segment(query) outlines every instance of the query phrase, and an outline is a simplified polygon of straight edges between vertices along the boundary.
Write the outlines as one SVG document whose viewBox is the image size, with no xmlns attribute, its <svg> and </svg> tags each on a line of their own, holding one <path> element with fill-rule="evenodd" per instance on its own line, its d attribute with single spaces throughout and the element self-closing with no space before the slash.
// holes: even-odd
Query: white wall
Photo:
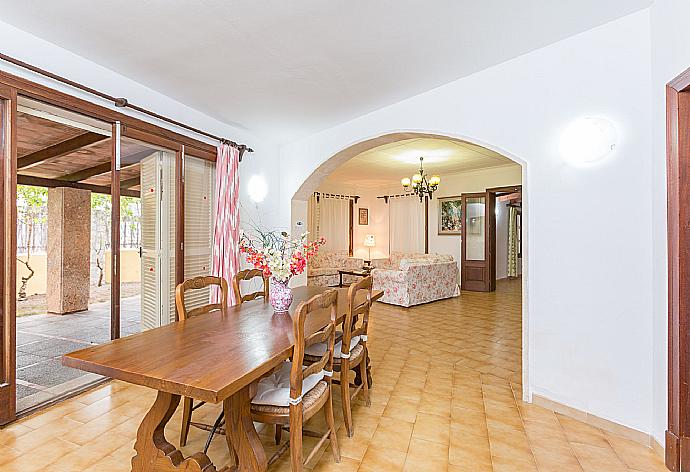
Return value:
<svg viewBox="0 0 690 472">
<path fill-rule="evenodd" d="M 375 198 L 384 194 L 375 192 L 357 192 L 361 197 L 355 206 L 354 237 L 354 256 L 361 258 L 368 259 L 369 255 L 369 248 L 363 246 L 363 242 L 367 234 L 373 234 L 375 237 L 376 246 L 371 249 L 371 259 L 383 258 L 387 258 L 389 254 L 389 217 L 388 206 L 383 199 Z M 369 213 L 369 221 L 368 225 L 358 225 L 358 216 L 359 208 L 367 208 Z"/>
<path fill-rule="evenodd" d="M 525 274 L 525 314 L 528 334 L 527 349 L 528 391 L 646 432 L 652 431 L 652 235 L 647 229 L 652 221 L 650 102 L 650 12 L 642 11 L 361 117 L 281 148 L 282 199 L 285 222 L 289 221 L 290 200 L 305 178 L 332 155 L 362 140 L 398 131 L 423 131 L 464 139 L 486 146 L 525 164 L 523 179 Z M 565 163 L 558 150 L 559 135 L 569 122 L 584 115 L 606 116 L 618 126 L 619 144 L 609 159 L 592 168 L 576 168 Z M 635 202 L 619 199 L 635 188 Z"/>
<path fill-rule="evenodd" d="M 6 23 L 0 22 L 0 41 L 2 52 L 6 54 L 114 96 L 125 97 L 132 103 L 206 131 L 248 144 L 255 152 L 246 156 L 241 165 L 242 182 L 246 182 L 248 177 L 255 174 L 262 174 L 269 183 L 269 192 L 265 201 L 257 206 L 248 197 L 246 187 L 240 192 L 244 219 L 262 220 L 277 225 L 279 200 L 278 146 L 269 140 L 236 127 L 230 126 L 189 107 L 121 75 L 53 44 L 18 29 Z M 111 103 L 4 62 L 0 60 L 0 70 L 19 76 L 115 110 Z M 213 144 L 217 143 L 128 109 L 116 110 Z M 238 119 L 243 110 L 237 110 Z"/>
<path fill-rule="evenodd" d="M 690 18 L 690 3 L 686 0 L 656 0 L 651 8 L 652 74 L 652 93 L 651 93 L 653 133 L 652 171 L 649 176 L 653 187 L 653 219 L 651 224 L 653 279 L 654 295 L 653 302 L 654 370 L 653 374 L 654 394 L 654 419 L 653 432 L 655 439 L 662 441 L 667 424 L 667 273 L 666 178 L 665 156 L 666 150 L 665 123 L 665 85 L 685 70 L 690 67 L 690 30 L 687 19 Z"/>
</svg>

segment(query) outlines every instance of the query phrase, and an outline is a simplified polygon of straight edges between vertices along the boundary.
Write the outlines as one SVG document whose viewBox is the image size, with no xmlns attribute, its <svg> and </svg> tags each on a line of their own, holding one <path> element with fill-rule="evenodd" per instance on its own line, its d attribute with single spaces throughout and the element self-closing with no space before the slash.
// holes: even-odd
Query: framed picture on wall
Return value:
<svg viewBox="0 0 690 472">
<path fill-rule="evenodd" d="M 368 225 L 368 208 L 359 208 L 359 225 Z"/>
<path fill-rule="evenodd" d="M 462 211 L 461 196 L 455 196 L 453 197 L 444 197 L 438 199 L 438 235 L 460 235 L 462 232 Z"/>
</svg>

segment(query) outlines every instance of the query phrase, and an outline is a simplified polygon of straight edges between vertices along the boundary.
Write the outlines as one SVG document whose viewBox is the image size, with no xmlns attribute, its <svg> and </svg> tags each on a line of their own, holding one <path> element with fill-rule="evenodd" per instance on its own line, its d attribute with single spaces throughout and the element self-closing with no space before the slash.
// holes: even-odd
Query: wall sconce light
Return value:
<svg viewBox="0 0 690 472">
<path fill-rule="evenodd" d="M 564 159 L 571 164 L 577 166 L 589 166 L 601 161 L 613 151 L 617 143 L 617 131 L 613 123 L 607 119 L 594 117 L 585 117 L 572 122 L 563 132 L 560 142 L 560 151 Z"/>
<path fill-rule="evenodd" d="M 252 201 L 256 203 L 260 203 L 264 200 L 266 196 L 268 191 L 267 184 L 263 176 L 259 175 L 254 175 L 249 179 L 247 184 L 248 194 Z"/>
</svg>

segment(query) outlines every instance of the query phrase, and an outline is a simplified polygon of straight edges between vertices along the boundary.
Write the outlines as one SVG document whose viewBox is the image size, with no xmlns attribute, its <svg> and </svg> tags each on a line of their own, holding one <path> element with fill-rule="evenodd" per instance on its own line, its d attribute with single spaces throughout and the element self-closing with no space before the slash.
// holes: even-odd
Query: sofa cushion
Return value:
<svg viewBox="0 0 690 472">
<path fill-rule="evenodd" d="M 399 265 L 399 269 L 403 270 L 412 265 L 437 264 L 439 263 L 454 262 L 454 258 L 450 255 L 433 254 L 425 255 L 413 258 L 407 258 L 401 259 Z"/>
<path fill-rule="evenodd" d="M 364 264 L 363 259 L 359 258 L 350 257 L 348 252 L 338 252 L 322 251 L 318 253 L 310 260 L 309 265 L 310 270 L 324 268 L 335 270 L 336 275 L 338 269 L 351 268 L 361 268 Z"/>
</svg>

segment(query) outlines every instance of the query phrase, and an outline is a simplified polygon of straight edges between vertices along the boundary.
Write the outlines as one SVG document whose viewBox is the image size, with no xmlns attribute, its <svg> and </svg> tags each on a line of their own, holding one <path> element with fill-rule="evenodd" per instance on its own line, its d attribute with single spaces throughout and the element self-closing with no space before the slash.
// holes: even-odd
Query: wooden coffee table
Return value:
<svg viewBox="0 0 690 472">
<path fill-rule="evenodd" d="M 339 273 L 339 287 L 343 287 L 343 275 L 351 275 L 365 277 L 369 276 L 371 274 L 371 270 L 357 269 L 343 269 L 338 271 Z"/>
</svg>

